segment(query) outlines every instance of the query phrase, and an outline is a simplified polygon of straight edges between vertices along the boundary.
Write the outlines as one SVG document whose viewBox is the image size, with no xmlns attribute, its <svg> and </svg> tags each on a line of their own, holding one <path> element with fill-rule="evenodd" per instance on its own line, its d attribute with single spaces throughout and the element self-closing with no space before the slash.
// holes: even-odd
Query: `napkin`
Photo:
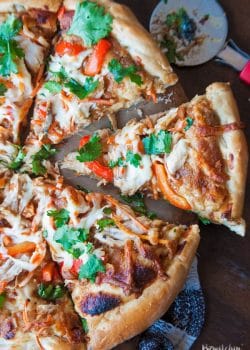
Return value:
<svg viewBox="0 0 250 350">
<path fill-rule="evenodd" d="M 177 297 L 164 317 L 164 320 L 160 320 L 156 322 L 146 331 L 141 336 L 138 347 L 139 350 L 189 350 L 199 335 L 203 326 L 205 317 L 205 304 L 203 294 L 200 283 L 197 268 L 197 258 L 195 257 L 185 284 L 184 287 Z"/>
</svg>

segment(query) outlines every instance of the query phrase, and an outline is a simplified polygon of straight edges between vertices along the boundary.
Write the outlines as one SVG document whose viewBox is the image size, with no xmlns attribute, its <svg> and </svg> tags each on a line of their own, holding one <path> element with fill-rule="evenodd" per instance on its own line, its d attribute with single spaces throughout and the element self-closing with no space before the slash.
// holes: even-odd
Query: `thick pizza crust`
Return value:
<svg viewBox="0 0 250 350">
<path fill-rule="evenodd" d="M 127 49 L 129 53 L 135 60 L 139 57 L 145 69 L 149 74 L 158 78 L 167 86 L 174 85 L 178 79 L 176 75 L 173 71 L 165 55 L 161 51 L 154 40 L 144 27 L 139 22 L 131 10 L 127 7 L 109 0 L 99 0 L 97 2 L 105 7 L 107 11 L 113 16 L 113 25 L 112 34 L 121 45 L 123 47 Z M 64 5 L 67 10 L 74 10 L 76 5 L 80 0 L 65 0 Z"/>
<path fill-rule="evenodd" d="M 137 299 L 133 299 L 117 308 L 97 317 L 93 317 L 93 323 L 88 321 L 89 330 L 88 334 L 90 341 L 88 344 L 88 350 L 108 350 L 142 332 L 163 315 L 172 303 L 184 284 L 186 278 L 194 256 L 199 242 L 199 229 L 197 225 L 192 226 L 190 234 L 188 235 L 187 242 L 183 250 L 179 255 L 175 256 L 170 266 L 167 270 L 167 275 L 170 277 L 165 281 L 159 278 L 154 283 L 144 290 L 143 294 Z"/>
<path fill-rule="evenodd" d="M 26 11 L 32 8 L 51 11 L 52 12 L 57 12 L 62 2 L 62 0 L 14 0 L 3 0 L 1 1 L 0 2 L 0 12 L 14 12 L 26 10 Z"/>
<path fill-rule="evenodd" d="M 245 232 L 245 223 L 243 219 L 241 219 L 244 201 L 244 197 L 247 173 L 248 157 L 248 149 L 245 136 L 242 130 L 235 130 L 226 132 L 220 137 L 219 142 L 221 151 L 225 160 L 229 160 L 230 156 L 233 160 L 233 168 L 227 167 L 227 172 L 229 176 L 229 180 L 227 183 L 228 189 L 232 202 L 232 222 L 226 220 L 224 224 L 237 233 L 244 236 Z M 206 88 L 206 97 L 210 102 L 220 121 L 221 125 L 237 122 L 240 123 L 240 117 L 236 102 L 229 84 L 227 83 L 214 83 Z"/>
</svg>

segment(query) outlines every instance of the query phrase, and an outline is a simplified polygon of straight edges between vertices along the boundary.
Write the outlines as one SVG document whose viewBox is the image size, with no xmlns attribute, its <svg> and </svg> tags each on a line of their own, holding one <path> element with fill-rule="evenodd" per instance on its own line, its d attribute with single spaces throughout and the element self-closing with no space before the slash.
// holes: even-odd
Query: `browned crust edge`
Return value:
<svg viewBox="0 0 250 350">
<path fill-rule="evenodd" d="M 121 45 L 127 49 L 130 54 L 135 60 L 140 58 L 145 70 L 151 75 L 160 79 L 166 87 L 175 84 L 178 79 L 176 75 L 173 71 L 166 57 L 162 52 L 148 31 L 141 25 L 136 17 L 130 9 L 124 5 L 119 4 L 109 0 L 98 0 L 97 2 L 105 7 L 108 12 L 113 16 L 113 25 L 112 34 Z M 79 0 L 65 0 L 64 5 L 67 10 L 75 9 L 75 7 Z"/>
<path fill-rule="evenodd" d="M 181 289 L 185 281 L 199 242 L 199 229 L 197 225 L 193 225 L 187 239 L 187 242 L 181 254 L 175 256 L 171 265 L 167 272 L 169 278 L 165 281 L 161 279 L 157 279 L 152 285 L 145 289 L 143 293 L 138 299 L 134 299 L 117 308 L 106 313 L 100 318 L 100 322 L 90 329 L 88 335 L 90 339 L 88 346 L 88 350 L 108 350 L 142 332 L 165 313 Z"/>
<path fill-rule="evenodd" d="M 225 160 L 229 160 L 229 156 L 233 155 L 233 168 L 231 169 L 227 166 L 227 172 L 230 178 L 227 184 L 232 202 L 232 221 L 221 222 L 228 226 L 233 231 L 243 236 L 245 233 L 245 223 L 242 218 L 242 214 L 244 202 L 245 190 L 247 174 L 248 158 L 248 149 L 246 139 L 243 130 L 233 130 L 223 134 L 220 138 L 219 142 L 221 151 Z M 238 108 L 229 83 L 221 83 L 217 82 L 208 86 L 206 90 L 206 97 L 210 102 L 220 121 L 221 125 L 235 122 L 240 123 L 240 117 Z"/>
</svg>

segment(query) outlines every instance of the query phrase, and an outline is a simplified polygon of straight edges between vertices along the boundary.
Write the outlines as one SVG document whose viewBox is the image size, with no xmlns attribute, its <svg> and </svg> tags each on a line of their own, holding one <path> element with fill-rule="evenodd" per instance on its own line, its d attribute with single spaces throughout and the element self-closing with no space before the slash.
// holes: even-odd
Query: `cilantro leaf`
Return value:
<svg viewBox="0 0 250 350">
<path fill-rule="evenodd" d="M 85 318 L 81 318 L 81 321 L 82 327 L 85 333 L 88 333 L 89 329 L 88 328 L 87 320 Z"/>
<path fill-rule="evenodd" d="M 32 156 L 32 172 L 36 175 L 43 175 L 46 173 L 46 169 L 44 165 L 42 163 L 43 160 L 46 160 L 51 156 L 55 155 L 57 151 L 56 149 L 52 148 L 50 144 L 46 144 L 42 146 L 42 147 L 37 153 Z"/>
<path fill-rule="evenodd" d="M 67 82 L 63 85 L 68 88 L 69 88 L 70 92 L 77 96 L 80 99 L 84 99 L 96 89 L 99 83 L 99 81 L 98 80 L 94 80 L 93 77 L 89 77 L 87 78 L 86 79 L 84 85 L 82 85 L 72 78 Z"/>
<path fill-rule="evenodd" d="M 121 199 L 131 206 L 134 211 L 145 216 L 150 217 L 148 218 L 152 220 L 155 219 L 157 217 L 156 213 L 152 212 L 147 210 L 144 200 L 144 195 L 138 192 L 131 196 L 121 195 L 120 194 Z"/>
<path fill-rule="evenodd" d="M 141 76 L 138 74 L 136 74 L 137 70 L 137 68 L 135 65 L 131 65 L 128 67 L 124 67 L 117 59 L 113 59 L 109 62 L 108 67 L 109 71 L 111 72 L 114 77 L 114 80 L 119 83 L 126 77 L 129 77 L 131 81 L 140 86 L 144 83 L 143 82 Z"/>
<path fill-rule="evenodd" d="M 0 293 L 0 309 L 3 308 L 4 303 L 6 299 L 6 296 L 3 292 L 1 295 Z"/>
<path fill-rule="evenodd" d="M 116 161 L 112 160 L 109 162 L 109 167 L 112 168 L 119 166 L 120 167 L 124 167 L 126 166 L 124 161 L 122 157 L 119 157 Z"/>
<path fill-rule="evenodd" d="M 0 96 L 4 96 L 4 95 L 7 90 L 7 89 L 4 83 L 0 83 Z"/>
<path fill-rule="evenodd" d="M 52 301 L 62 297 L 65 293 L 65 290 L 63 286 L 61 285 L 53 285 L 51 284 L 47 285 L 43 283 L 42 283 L 40 284 L 39 284 L 37 292 L 39 296 L 43 299 Z"/>
<path fill-rule="evenodd" d="M 61 244 L 64 249 L 68 252 L 72 254 L 73 250 L 72 251 L 74 245 L 78 243 L 84 242 L 87 240 L 88 236 L 88 230 L 83 228 L 73 228 L 66 225 L 62 225 L 64 226 L 59 227 L 54 234 L 54 239 L 56 242 Z"/>
<path fill-rule="evenodd" d="M 199 216 L 198 215 L 199 220 L 205 225 L 211 224 L 211 221 L 209 219 Z"/>
<path fill-rule="evenodd" d="M 88 162 L 93 161 L 99 157 L 101 157 L 100 156 L 102 152 L 102 148 L 100 136 L 96 134 L 94 134 L 88 142 L 81 148 L 80 148 L 78 152 L 80 154 L 76 156 L 76 159 L 80 161 L 81 162 Z"/>
<path fill-rule="evenodd" d="M 8 163 L 8 168 L 14 170 L 16 170 L 20 168 L 22 164 L 25 157 L 25 155 L 21 148 L 22 147 L 18 147 L 18 151 L 17 155 L 9 165 Z"/>
<path fill-rule="evenodd" d="M 115 223 L 113 219 L 109 218 L 105 218 L 97 220 L 97 224 L 100 231 L 103 231 L 106 227 L 115 226 Z"/>
<path fill-rule="evenodd" d="M 194 121 L 191 117 L 187 117 L 186 120 L 187 125 L 186 126 L 184 129 L 185 131 L 189 130 L 192 125 L 193 125 Z"/>
<path fill-rule="evenodd" d="M 9 15 L 5 22 L 3 22 L 0 26 L 0 38 L 8 41 L 18 34 L 22 27 L 22 22 L 12 14 L 13 15 Z"/>
<path fill-rule="evenodd" d="M 105 272 L 105 267 L 103 264 L 103 263 L 96 255 L 92 254 L 90 254 L 88 259 L 86 263 L 80 266 L 79 274 L 79 278 L 80 280 L 84 278 L 90 280 L 91 282 L 95 282 L 95 279 L 98 272 Z"/>
<path fill-rule="evenodd" d="M 54 81 L 50 80 L 52 81 L 48 81 L 44 84 L 44 88 L 46 88 L 49 92 L 54 93 L 59 93 L 62 89 L 62 85 L 58 82 Z"/>
<path fill-rule="evenodd" d="M 103 211 L 106 215 L 110 215 L 112 213 L 112 209 L 108 207 L 107 207 L 103 209 Z"/>
<path fill-rule="evenodd" d="M 22 27 L 22 22 L 18 19 L 12 14 L 7 19 L 7 20 L 0 25 L 0 75 L 5 76 L 9 76 L 12 72 L 17 73 L 18 72 L 16 63 L 18 58 L 24 57 L 24 52 L 19 46 L 18 42 L 13 39 L 19 32 Z"/>
<path fill-rule="evenodd" d="M 140 166 L 140 162 L 142 158 L 141 157 L 140 155 L 129 150 L 128 152 L 127 150 L 126 157 L 126 161 L 133 165 L 133 166 L 137 168 L 138 167 Z"/>
<path fill-rule="evenodd" d="M 168 37 L 165 37 L 161 42 L 160 44 L 162 48 L 166 48 L 167 50 L 166 55 L 170 63 L 176 63 L 176 59 L 179 61 L 184 61 L 184 57 L 179 53 L 177 51 L 177 45 L 174 40 Z"/>
<path fill-rule="evenodd" d="M 112 22 L 113 20 L 111 14 L 105 14 L 105 10 L 103 6 L 101 6 L 94 2 L 87 1 L 83 1 L 77 5 L 76 9 L 71 26 L 67 34 L 71 34 L 79 36 L 84 40 L 84 42 L 87 46 L 91 46 L 97 43 L 101 39 L 108 36 L 112 29 Z"/>
<path fill-rule="evenodd" d="M 53 72 L 55 71 L 50 71 L 51 74 L 60 82 L 62 82 L 68 78 L 67 72 L 66 71 L 64 67 L 62 66 L 61 66 L 59 71 Z"/>
<path fill-rule="evenodd" d="M 172 141 L 172 136 L 170 132 L 161 130 L 157 135 L 153 134 L 149 135 L 151 136 L 146 137 L 142 140 L 146 154 L 157 154 L 170 153 L 171 149 Z"/>
<path fill-rule="evenodd" d="M 60 209 L 62 210 L 51 210 L 47 211 L 47 215 L 54 218 L 55 224 L 55 225 L 57 228 L 61 227 L 66 224 L 68 223 L 70 217 L 69 212 L 69 211 L 65 209 Z"/>
</svg>

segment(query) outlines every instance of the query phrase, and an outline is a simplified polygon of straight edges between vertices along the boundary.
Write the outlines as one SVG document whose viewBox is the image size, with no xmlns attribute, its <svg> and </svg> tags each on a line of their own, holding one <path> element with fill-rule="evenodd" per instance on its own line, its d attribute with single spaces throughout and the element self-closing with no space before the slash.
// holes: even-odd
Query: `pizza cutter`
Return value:
<svg viewBox="0 0 250 350">
<path fill-rule="evenodd" d="M 171 35 L 175 35 L 175 49 L 177 54 L 174 63 L 179 66 L 195 66 L 206 62 L 213 58 L 218 62 L 228 65 L 240 72 L 240 77 L 245 83 L 250 84 L 250 55 L 240 49 L 231 39 L 226 42 L 228 31 L 228 21 L 225 12 L 216 0 L 162 0 L 156 7 L 153 12 L 150 21 L 150 31 L 157 41 L 161 43 L 164 52 L 164 32 L 166 33 L 166 22 L 167 14 L 171 22 L 171 14 L 175 13 L 177 16 L 182 15 L 180 30 L 176 32 L 172 30 Z M 169 52 L 169 46 L 165 50 Z M 185 53 L 180 55 L 181 51 Z"/>
</svg>

